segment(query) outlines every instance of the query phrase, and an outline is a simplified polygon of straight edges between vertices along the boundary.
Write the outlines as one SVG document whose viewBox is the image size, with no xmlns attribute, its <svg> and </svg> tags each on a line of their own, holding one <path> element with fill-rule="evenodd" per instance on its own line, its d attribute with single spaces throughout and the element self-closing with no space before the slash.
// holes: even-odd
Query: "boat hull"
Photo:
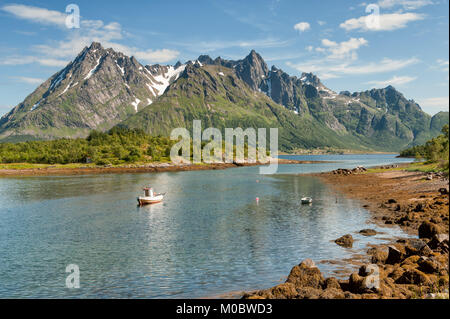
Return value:
<svg viewBox="0 0 450 319">
<path fill-rule="evenodd" d="M 159 196 L 149 197 L 138 197 L 137 199 L 138 203 L 140 206 L 154 204 L 162 202 L 164 197 L 163 195 L 157 195 Z"/>
</svg>

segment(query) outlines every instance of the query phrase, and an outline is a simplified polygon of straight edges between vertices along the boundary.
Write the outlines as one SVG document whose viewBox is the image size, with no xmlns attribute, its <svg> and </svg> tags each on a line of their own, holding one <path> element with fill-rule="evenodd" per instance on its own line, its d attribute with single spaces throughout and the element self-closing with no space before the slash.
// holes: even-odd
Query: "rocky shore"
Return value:
<svg viewBox="0 0 450 319">
<path fill-rule="evenodd" d="M 351 170 L 337 170 L 328 173 L 314 174 L 332 187 L 349 197 L 359 200 L 364 207 L 373 213 L 373 222 L 390 227 L 397 225 L 410 234 L 415 234 L 417 238 L 394 239 L 388 244 L 370 246 L 367 251 L 367 263 L 361 266 L 358 272 L 352 273 L 347 279 L 325 278 L 313 261 L 308 259 L 293 267 L 285 283 L 266 289 L 244 294 L 243 298 L 248 299 L 274 298 L 279 299 L 372 299 L 449 298 L 449 211 L 448 180 L 445 176 L 438 174 L 432 178 L 426 173 L 408 172 L 397 166 L 380 167 L 375 174 L 363 168 L 358 168 Z M 353 237 L 349 234 L 344 234 L 334 242 L 343 247 L 352 247 Z M 377 234 L 373 229 L 361 229 L 360 233 L 368 237 Z"/>
<path fill-rule="evenodd" d="M 245 166 L 254 166 L 267 165 L 260 163 L 238 163 L 233 163 L 196 164 L 186 163 L 181 164 L 167 163 L 157 163 L 135 164 L 116 166 L 86 166 L 66 167 L 63 165 L 49 165 L 44 167 L 12 169 L 4 168 L 0 170 L 0 176 L 31 176 L 54 175 L 73 175 L 96 174 L 123 173 L 139 173 L 162 172 L 189 171 L 226 169 L 229 168 Z M 282 159 L 278 159 L 278 164 L 309 164 L 324 163 L 324 161 L 302 161 Z"/>
</svg>

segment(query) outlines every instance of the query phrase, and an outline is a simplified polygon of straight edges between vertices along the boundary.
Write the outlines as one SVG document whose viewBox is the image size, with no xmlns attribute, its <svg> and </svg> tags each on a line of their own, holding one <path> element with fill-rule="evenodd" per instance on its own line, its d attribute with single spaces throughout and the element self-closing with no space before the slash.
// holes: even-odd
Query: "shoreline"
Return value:
<svg viewBox="0 0 450 319">
<path fill-rule="evenodd" d="M 448 252 L 449 214 L 448 180 L 438 174 L 430 179 L 430 174 L 419 172 L 409 172 L 403 169 L 408 165 L 391 165 L 391 167 L 380 167 L 370 170 L 336 170 L 332 172 L 305 174 L 316 177 L 345 196 L 359 201 L 362 207 L 370 211 L 369 225 L 361 227 L 360 233 L 364 231 L 366 236 L 376 235 L 369 229 L 361 229 L 374 224 L 386 227 L 398 226 L 406 233 L 415 238 L 386 238 L 389 242 L 385 244 L 369 244 L 365 253 L 361 257 L 332 261 L 349 265 L 364 260 L 357 272 L 352 273 L 348 279 L 324 278 L 314 261 L 307 259 L 292 268 L 286 282 L 268 289 L 252 291 L 243 294 L 243 299 L 381 299 L 430 298 L 448 298 L 449 279 Z M 379 287 L 370 287 L 374 266 L 378 268 Z M 345 235 L 335 241 L 345 248 L 345 239 L 354 240 L 351 236 Z"/>
<path fill-rule="evenodd" d="M 130 164 L 116 167 L 79 165 L 73 167 L 74 164 L 61 165 L 23 164 L 24 165 L 30 165 L 36 167 L 24 168 L 0 168 L 0 177 L 35 176 L 74 175 L 105 174 L 136 173 L 174 172 L 185 171 L 214 170 L 219 170 L 238 167 L 249 166 L 258 166 L 269 165 L 266 163 L 260 163 L 225 163 L 203 164 L 184 164 L 162 163 Z M 330 163 L 330 161 L 309 161 L 282 159 L 278 158 L 278 164 L 317 164 Z M 2 164 L 5 166 L 22 165 L 20 164 Z"/>
</svg>

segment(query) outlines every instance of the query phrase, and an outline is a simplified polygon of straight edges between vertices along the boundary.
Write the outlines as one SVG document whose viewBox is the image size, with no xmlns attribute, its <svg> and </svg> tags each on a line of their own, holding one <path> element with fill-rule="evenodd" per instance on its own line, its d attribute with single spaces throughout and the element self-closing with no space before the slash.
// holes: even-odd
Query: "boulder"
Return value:
<svg viewBox="0 0 450 319">
<path fill-rule="evenodd" d="M 314 261 L 310 259 L 306 259 L 304 260 L 299 264 L 304 266 L 307 267 L 311 268 L 315 268 L 317 267 L 314 262 Z"/>
<path fill-rule="evenodd" d="M 408 239 L 405 246 L 405 252 L 407 256 L 418 255 L 419 255 L 421 250 L 426 246 L 426 244 L 423 240 L 419 239 Z"/>
<path fill-rule="evenodd" d="M 389 274 L 388 277 L 393 278 L 391 279 L 395 281 L 402 276 L 405 271 L 405 270 L 397 265 L 398 266 L 395 266 Z"/>
<path fill-rule="evenodd" d="M 423 285 L 427 285 L 431 283 L 431 282 L 427 275 L 421 271 L 417 269 L 412 269 L 404 272 L 396 281 L 396 283 L 401 284 L 408 284 Z"/>
<path fill-rule="evenodd" d="M 271 288 L 250 293 L 247 293 L 242 296 L 242 299 L 294 299 L 298 297 L 298 293 L 294 285 L 290 283 L 283 283 Z"/>
<path fill-rule="evenodd" d="M 292 299 L 296 298 L 298 294 L 296 289 L 294 285 L 291 283 L 284 283 L 279 285 L 278 285 L 268 290 L 268 294 L 270 295 L 270 298 L 277 299 Z"/>
<path fill-rule="evenodd" d="M 348 290 L 353 293 L 359 294 L 364 293 L 368 293 L 373 292 L 368 287 L 367 283 L 366 282 L 368 277 L 363 277 L 356 273 L 354 273 L 350 276 L 348 284 Z"/>
<path fill-rule="evenodd" d="M 421 257 L 417 255 L 413 255 L 413 256 L 408 257 L 401 262 L 401 266 L 406 269 L 416 268 L 418 266 L 417 263 Z M 410 267 L 405 267 L 408 266 Z"/>
<path fill-rule="evenodd" d="M 360 230 L 359 233 L 365 236 L 373 236 L 377 234 L 377 232 L 375 230 L 371 229 L 362 229 L 364 230 Z"/>
<path fill-rule="evenodd" d="M 347 248 L 351 248 L 353 244 L 353 237 L 349 234 L 347 234 L 335 240 L 335 243 L 339 245 Z"/>
<path fill-rule="evenodd" d="M 448 253 L 449 235 L 447 234 L 435 234 L 432 239 L 428 242 L 428 246 L 432 249 L 438 249 L 446 246 L 447 247 L 447 251 Z"/>
<path fill-rule="evenodd" d="M 418 262 L 419 267 L 417 268 L 421 271 L 428 274 L 438 273 L 442 270 L 446 270 L 445 260 L 445 256 L 444 258 L 439 258 L 439 253 L 438 256 L 426 257 L 421 257 Z"/>
<path fill-rule="evenodd" d="M 332 277 L 325 279 L 325 281 L 323 287 L 323 289 L 334 289 L 341 290 L 341 287 L 338 280 L 336 278 Z"/>
<path fill-rule="evenodd" d="M 431 249 L 428 245 L 426 245 L 420 250 L 419 255 L 424 256 L 431 256 L 433 255 L 433 251 Z"/>
<path fill-rule="evenodd" d="M 325 280 L 319 269 L 316 267 L 311 265 L 310 261 L 304 261 L 298 265 L 293 267 L 286 281 L 288 283 L 292 283 L 296 288 L 303 287 L 310 287 L 314 288 L 321 289 L 322 286 Z"/>
<path fill-rule="evenodd" d="M 370 253 L 372 255 L 371 259 L 371 263 L 376 264 L 384 264 L 386 261 L 388 257 L 388 252 L 379 248 L 376 249 Z"/>
<path fill-rule="evenodd" d="M 419 238 L 433 238 L 433 236 L 442 233 L 442 232 L 439 226 L 435 224 L 428 221 L 424 221 L 419 227 L 418 231 L 419 233 Z"/>
<path fill-rule="evenodd" d="M 319 297 L 322 292 L 322 290 L 320 289 L 309 287 L 299 287 L 301 288 L 297 288 L 298 295 L 297 298 L 302 299 L 319 299 Z"/>
<path fill-rule="evenodd" d="M 404 258 L 404 254 L 400 249 L 396 247 L 391 245 L 392 246 L 388 246 L 388 256 L 386 260 L 386 264 L 393 264 L 400 263 Z"/>
<path fill-rule="evenodd" d="M 320 292 L 319 298 L 322 299 L 345 299 L 345 294 L 342 290 L 334 288 L 326 288 L 321 294 Z"/>
</svg>

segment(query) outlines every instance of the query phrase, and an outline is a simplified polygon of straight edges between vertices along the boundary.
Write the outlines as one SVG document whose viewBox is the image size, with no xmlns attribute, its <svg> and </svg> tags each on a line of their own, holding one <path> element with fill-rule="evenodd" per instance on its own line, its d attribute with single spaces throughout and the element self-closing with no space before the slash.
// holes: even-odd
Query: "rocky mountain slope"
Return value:
<svg viewBox="0 0 450 319">
<path fill-rule="evenodd" d="M 241 127 L 266 128 L 279 127 L 279 143 L 280 149 L 286 150 L 298 148 L 326 147 L 353 148 L 362 148 L 348 132 L 336 132 L 320 123 L 310 116 L 301 117 L 297 114 L 276 103 L 262 92 L 255 91 L 236 75 L 234 69 L 218 65 L 188 64 L 178 80 L 171 84 L 163 95 L 156 101 L 130 117 L 118 125 L 122 127 L 143 129 L 153 135 L 169 135 L 172 129 L 176 127 L 184 127 L 191 131 L 194 118 L 202 121 L 202 128 L 213 127 L 220 129 L 223 133 L 225 128 Z"/>
<path fill-rule="evenodd" d="M 175 80 L 184 69 L 184 64 L 177 67 L 153 65 L 144 67 L 133 57 L 128 57 L 111 49 L 105 49 L 98 43 L 92 43 L 91 47 L 86 47 L 77 57 L 62 70 L 54 75 L 40 86 L 21 103 L 0 119 L 0 138 L 10 140 L 33 139 L 43 139 L 59 137 L 75 137 L 86 136 L 91 129 L 107 130 L 151 103 L 164 92 L 171 81 Z"/>
<path fill-rule="evenodd" d="M 419 144 L 433 136 L 438 135 L 443 125 L 448 122 L 448 112 L 442 112 L 432 117 L 422 111 L 418 104 L 406 98 L 392 87 L 361 92 L 334 92 L 323 85 L 318 77 L 310 73 L 303 73 L 299 79 L 275 67 L 269 68 L 260 55 L 253 50 L 245 59 L 235 61 L 201 55 L 197 60 L 184 64 L 178 63 L 174 66 L 144 66 L 134 59 L 109 49 L 105 50 L 97 43 L 93 43 L 89 48 L 85 48 L 75 60 L 40 86 L 20 104 L 0 120 L 0 139 L 13 140 L 44 138 L 84 136 L 92 129 L 106 130 L 115 125 L 144 129 L 151 133 L 168 135 L 173 127 L 191 127 L 193 119 L 201 119 L 206 127 L 280 127 L 280 146 L 283 151 L 301 148 L 332 147 L 336 148 L 396 151 L 410 145 Z"/>
<path fill-rule="evenodd" d="M 442 126 L 449 121 L 448 112 L 442 112 L 432 117 L 422 111 L 419 105 L 412 100 L 408 100 L 392 86 L 381 89 L 373 89 L 369 91 L 351 93 L 347 91 L 339 93 L 334 92 L 323 85 L 318 77 L 311 73 L 303 73 L 300 78 L 292 76 L 273 66 L 270 70 L 260 55 L 253 51 L 244 59 L 237 61 L 228 61 L 218 58 L 213 60 L 207 56 L 200 56 L 199 61 L 203 63 L 227 66 L 234 69 L 238 77 L 248 84 L 251 88 L 263 92 L 276 102 L 302 116 L 311 115 L 317 120 L 333 130 L 351 133 L 365 145 L 382 150 L 396 150 L 407 145 L 421 144 L 431 137 L 438 135 Z"/>
</svg>

